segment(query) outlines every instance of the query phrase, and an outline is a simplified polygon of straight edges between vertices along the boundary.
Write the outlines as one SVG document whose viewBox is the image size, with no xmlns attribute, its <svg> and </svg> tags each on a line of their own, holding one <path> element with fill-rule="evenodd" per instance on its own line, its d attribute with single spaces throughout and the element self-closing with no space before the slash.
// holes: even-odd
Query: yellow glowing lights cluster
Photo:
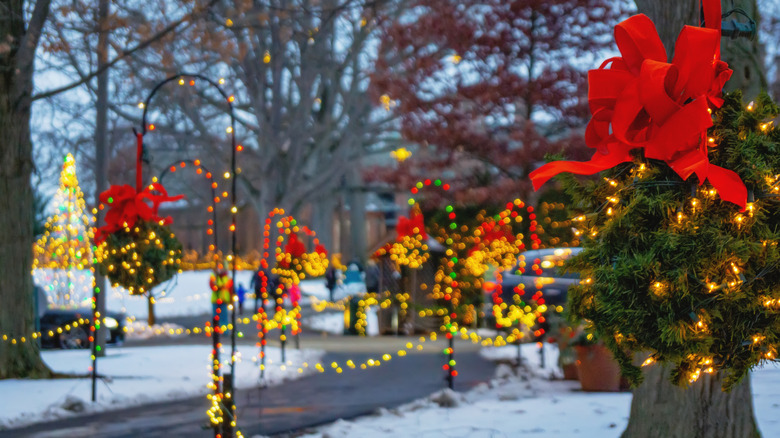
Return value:
<svg viewBox="0 0 780 438">
<path fill-rule="evenodd" d="M 179 266 L 181 262 L 181 245 L 174 246 L 166 245 L 165 240 L 175 240 L 174 234 L 167 231 L 161 220 L 158 227 L 145 228 L 142 232 L 141 227 L 125 228 L 124 232 L 132 238 L 122 247 L 112 247 L 108 244 L 108 240 L 97 246 L 95 254 L 97 261 L 103 265 L 108 272 L 109 278 L 121 271 L 127 277 L 134 279 L 133 284 L 122 284 L 114 281 L 113 286 L 121 286 L 126 288 L 130 294 L 144 294 L 163 281 L 169 279 L 171 270 L 181 273 Z M 160 259 L 160 263 L 165 273 L 161 278 L 154 266 L 150 264 L 145 255 L 154 251 Z M 161 232 L 167 232 L 168 236 L 160 235 Z"/>
<path fill-rule="evenodd" d="M 292 235 L 301 232 L 312 238 L 315 246 L 319 246 L 319 241 L 315 236 L 317 234 L 305 226 L 298 226 L 296 221 L 291 215 L 278 221 L 277 226 L 280 235 L 277 239 L 277 247 L 275 250 L 277 264 L 272 273 L 278 274 L 283 282 L 287 285 L 297 284 L 307 276 L 316 277 L 323 275 L 327 269 L 329 261 L 326 253 L 321 253 L 317 251 L 305 252 L 299 257 L 284 251 L 282 248 L 286 235 L 289 240 Z"/>
<path fill-rule="evenodd" d="M 92 294 L 91 281 L 86 281 L 83 271 L 92 270 L 93 260 L 92 241 L 94 237 L 92 226 L 94 218 L 85 213 L 86 205 L 78 182 L 74 157 L 69 153 L 65 158 L 60 176 L 60 184 L 53 201 L 56 209 L 55 213 L 47 219 L 44 234 L 33 244 L 33 275 L 38 279 L 38 283 L 47 290 L 48 295 L 54 300 L 54 304 L 62 306 L 75 306 Z"/>
<path fill-rule="evenodd" d="M 397 149 L 390 152 L 391 156 L 399 162 L 403 162 L 404 161 L 412 156 L 412 152 L 405 148 L 406 147 L 402 147 Z"/>
<path fill-rule="evenodd" d="M 429 259 L 430 255 L 428 245 L 424 243 L 421 235 L 418 234 L 414 236 L 403 236 L 400 242 L 394 242 L 389 250 L 391 259 L 401 265 L 407 266 L 413 269 L 419 268 Z"/>
</svg>

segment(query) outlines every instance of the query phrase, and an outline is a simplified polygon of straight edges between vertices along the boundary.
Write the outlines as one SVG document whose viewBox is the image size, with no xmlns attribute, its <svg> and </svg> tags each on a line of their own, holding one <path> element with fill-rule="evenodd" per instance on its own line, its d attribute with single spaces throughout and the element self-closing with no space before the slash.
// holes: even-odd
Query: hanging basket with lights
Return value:
<svg viewBox="0 0 780 438">
<path fill-rule="evenodd" d="M 96 234 L 97 249 L 95 254 L 99 270 L 108 277 L 112 284 L 122 286 L 134 295 L 144 294 L 161 283 L 168 280 L 179 272 L 182 253 L 182 246 L 170 229 L 171 217 L 162 218 L 158 216 L 159 205 L 164 202 L 173 202 L 184 196 L 169 197 L 161 184 L 152 184 L 139 193 L 130 185 L 114 186 L 100 195 L 100 201 L 107 206 L 106 225 L 97 229 Z"/>
<path fill-rule="evenodd" d="M 474 233 L 474 246 L 470 249 L 464 265 L 474 277 L 482 277 L 487 270 L 489 266 L 494 266 L 502 270 L 509 269 L 515 264 L 517 254 L 521 251 L 516 242 L 516 237 L 508 226 L 504 225 L 503 218 L 500 223 L 491 219 L 476 229 Z"/>
<path fill-rule="evenodd" d="M 289 284 L 297 284 L 307 276 L 312 277 L 316 277 L 324 275 L 329 263 L 327 250 L 315 239 L 315 249 L 311 252 L 307 252 L 304 244 L 298 237 L 297 233 L 293 231 L 288 234 L 288 239 L 283 251 L 278 252 L 276 257 L 277 261 L 277 266 L 273 272 L 279 275 L 283 282 Z M 315 234 L 304 227 L 304 232 L 313 237 Z"/>
<path fill-rule="evenodd" d="M 390 251 L 391 259 L 401 265 L 407 266 L 413 269 L 419 268 L 429 259 L 430 255 L 426 241 L 428 236 L 425 230 L 424 219 L 422 213 L 416 205 L 410 213 L 409 218 L 404 217 L 400 217 L 396 228 L 397 234 L 397 240 L 392 245 Z"/>
</svg>

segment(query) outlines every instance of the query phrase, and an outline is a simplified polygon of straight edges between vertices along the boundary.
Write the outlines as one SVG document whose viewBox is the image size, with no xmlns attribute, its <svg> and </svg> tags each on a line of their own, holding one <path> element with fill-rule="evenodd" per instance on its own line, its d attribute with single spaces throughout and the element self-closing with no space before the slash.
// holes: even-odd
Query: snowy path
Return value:
<svg viewBox="0 0 780 438">
<path fill-rule="evenodd" d="M 205 345 L 181 345 L 158 347 L 112 348 L 107 350 L 107 356 L 98 361 L 98 373 L 109 378 L 104 382 L 99 380 L 97 389 L 98 401 L 91 404 L 91 379 L 85 378 L 42 380 L 30 380 L 16 379 L 0 380 L 0 392 L 6 400 L 13 400 L 13 403 L 4 403 L 0 415 L 0 430 L 11 427 L 19 427 L 30 423 L 71 417 L 87 413 L 108 411 L 160 401 L 170 401 L 198 395 L 205 401 L 206 385 L 210 379 L 209 368 L 210 347 Z M 91 363 L 88 350 L 67 350 L 63 351 L 46 351 L 42 353 L 44 359 L 55 372 L 87 375 Z M 236 384 L 239 388 L 252 387 L 257 384 L 259 371 L 252 361 L 236 363 Z M 285 379 L 298 378 L 297 366 L 284 370 L 278 367 L 269 367 L 266 377 L 270 384 L 277 383 Z M 306 361 L 316 361 L 322 354 L 321 350 L 288 351 L 287 360 L 297 364 Z M 269 361 L 279 362 L 280 354 L 278 348 L 268 347 Z M 229 346 L 221 357 L 229 358 Z"/>
<path fill-rule="evenodd" d="M 337 374 L 332 370 L 312 375 L 261 390 L 248 388 L 237 393 L 239 425 L 245 436 L 274 434 L 334 421 L 338 418 L 350 418 L 371 413 L 382 407 L 394 407 L 427 395 L 446 386 L 441 369 L 442 358 L 435 348 L 418 353 L 412 353 L 402 358 L 395 358 L 377 367 L 371 367 L 364 370 L 345 370 L 343 374 Z M 28 428 L 0 433 L 5 438 L 44 436 L 50 438 L 79 436 L 85 438 L 96 437 L 133 438 L 142 436 L 146 438 L 181 436 L 208 436 L 200 427 L 205 422 L 206 398 L 192 398 L 167 404 L 160 404 L 36 425 Z M 481 358 L 474 347 L 460 355 L 458 364 L 461 372 L 455 389 L 468 390 L 493 375 L 493 363 Z M 347 359 L 360 360 L 378 356 L 373 352 L 358 352 L 345 349 L 345 351 L 329 353 L 322 359 L 325 364 L 334 361 L 344 363 Z M 384 339 L 380 343 L 400 341 Z"/>
</svg>

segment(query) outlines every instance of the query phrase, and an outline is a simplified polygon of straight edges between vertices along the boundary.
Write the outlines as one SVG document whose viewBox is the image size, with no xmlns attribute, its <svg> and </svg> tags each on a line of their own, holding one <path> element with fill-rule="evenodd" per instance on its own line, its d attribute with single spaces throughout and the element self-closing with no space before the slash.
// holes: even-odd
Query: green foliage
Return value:
<svg viewBox="0 0 780 438">
<path fill-rule="evenodd" d="M 748 187 L 748 209 L 742 213 L 737 205 L 722 201 L 707 183 L 699 186 L 695 175 L 685 182 L 662 161 L 649 160 L 637 155 L 633 163 L 625 163 L 603 173 L 601 178 L 580 184 L 569 174 L 560 177 L 582 215 L 579 223 L 584 251 L 570 261 L 567 268 L 581 273 L 582 284 L 569 290 L 571 316 L 588 320 L 597 336 L 613 351 L 626 377 L 637 385 L 642 379 L 641 369 L 632 362 L 638 352 L 650 352 L 653 359 L 673 364 L 672 382 L 683 386 L 703 372 L 724 372 L 724 390 L 736 384 L 752 367 L 776 358 L 780 339 L 780 247 L 780 174 L 780 131 L 765 123 L 778 114 L 778 108 L 765 94 L 748 110 L 742 107 L 740 92 L 726 96 L 724 105 L 715 115 L 715 125 L 708 134 L 715 140 L 709 149 L 709 162 L 737 172 Z"/>
<path fill-rule="evenodd" d="M 109 235 L 96 252 L 100 272 L 108 277 L 112 284 L 117 284 L 127 289 L 132 294 L 143 294 L 148 292 L 155 286 L 173 277 L 179 270 L 182 249 L 182 245 L 171 231 L 169 227 L 154 221 L 139 220 L 133 229 L 123 229 Z"/>
</svg>

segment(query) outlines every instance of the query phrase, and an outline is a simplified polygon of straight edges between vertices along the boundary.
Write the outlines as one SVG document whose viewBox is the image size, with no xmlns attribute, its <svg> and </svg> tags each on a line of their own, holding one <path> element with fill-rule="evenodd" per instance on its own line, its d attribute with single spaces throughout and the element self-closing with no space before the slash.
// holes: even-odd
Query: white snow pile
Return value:
<svg viewBox="0 0 780 438">
<path fill-rule="evenodd" d="M 626 426 L 630 410 L 631 393 L 590 393 L 582 392 L 578 381 L 549 380 L 543 377 L 547 370 L 538 371 L 538 346 L 528 345 L 522 349 L 524 364 L 518 369 L 502 363 L 498 365 L 495 378 L 488 383 L 483 383 L 464 393 L 453 392 L 447 389 L 395 409 L 378 409 L 376 414 L 351 421 L 340 420 L 304 436 L 308 438 L 374 438 L 408 436 L 421 437 L 467 437 L 472 438 L 507 437 L 542 438 L 618 438 Z M 768 437 L 780 429 L 780 367 L 770 365 L 756 370 L 751 374 L 755 412 L 760 430 Z M 517 352 L 515 346 L 488 349 L 484 354 L 504 360 L 516 358 Z M 555 363 L 554 353 L 545 357 L 545 365 Z M 555 346 L 547 346 L 544 353 L 553 353 Z"/>
<path fill-rule="evenodd" d="M 0 392 L 6 400 L 13 400 L 13 403 L 5 403 L 0 411 L 0 430 L 38 422 L 162 401 L 207 394 L 206 385 L 210 380 L 209 358 L 211 347 L 206 345 L 107 348 L 107 356 L 98 360 L 98 374 L 105 377 L 99 380 L 97 388 L 98 400 L 91 403 L 91 380 L 88 376 L 91 364 L 90 353 L 86 350 L 44 351 L 42 355 L 45 362 L 55 371 L 85 377 L 42 380 L 12 379 L 0 380 Z M 288 350 L 286 354 L 287 364 L 280 364 L 280 349 L 268 346 L 266 350 L 267 364 L 264 381 L 260 383 L 258 366 L 254 361 L 256 352 L 252 347 L 245 350 L 243 360 L 236 363 L 236 384 L 239 389 L 264 384 L 273 385 L 314 372 L 314 367 L 304 367 L 304 373 L 298 372 L 298 365 L 304 362 L 317 362 L 324 352 L 315 350 Z M 224 369 L 229 369 L 230 350 L 227 346 L 221 353 Z"/>
<path fill-rule="evenodd" d="M 138 321 L 136 320 L 125 324 L 125 340 L 140 340 L 154 338 L 175 338 L 187 336 L 185 327 L 171 323 L 155 324 L 150 327 L 146 321 Z"/>
<path fill-rule="evenodd" d="M 527 373 L 537 377 L 551 379 L 562 379 L 562 373 L 557 365 L 558 359 L 558 350 L 556 345 L 536 343 L 526 343 L 521 345 L 521 361 Z M 518 357 L 518 345 L 507 345 L 499 347 L 485 347 L 480 350 L 480 355 L 485 358 L 494 362 L 511 363 L 516 365 Z M 542 367 L 542 356 L 544 356 L 544 367 Z"/>
</svg>

